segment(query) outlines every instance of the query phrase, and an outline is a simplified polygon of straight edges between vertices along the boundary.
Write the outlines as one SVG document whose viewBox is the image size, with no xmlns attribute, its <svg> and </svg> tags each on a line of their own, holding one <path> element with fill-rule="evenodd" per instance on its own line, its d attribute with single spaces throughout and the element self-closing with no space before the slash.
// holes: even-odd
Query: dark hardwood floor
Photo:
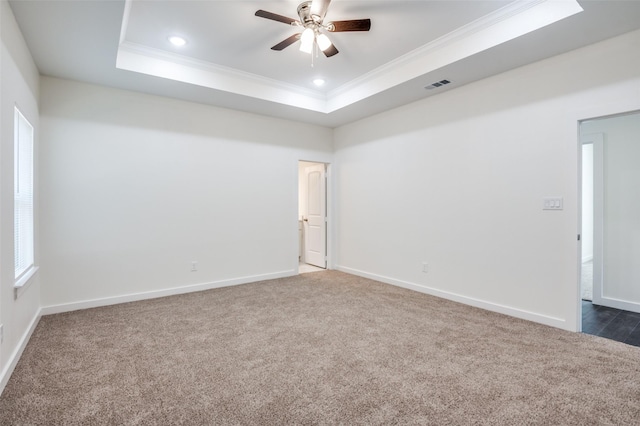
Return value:
<svg viewBox="0 0 640 426">
<path fill-rule="evenodd" d="M 588 301 L 582 300 L 582 332 L 622 342 L 635 346 L 640 346 L 640 313 L 631 312 L 603 306 L 595 305 Z"/>
</svg>

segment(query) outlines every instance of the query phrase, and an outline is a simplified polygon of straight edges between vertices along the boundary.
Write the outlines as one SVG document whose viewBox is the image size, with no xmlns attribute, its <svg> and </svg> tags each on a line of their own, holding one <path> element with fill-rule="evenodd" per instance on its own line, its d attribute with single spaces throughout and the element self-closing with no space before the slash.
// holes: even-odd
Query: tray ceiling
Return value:
<svg viewBox="0 0 640 426">
<path fill-rule="evenodd" d="M 305 54 L 295 44 L 282 51 L 273 51 L 270 47 L 302 29 L 254 16 L 255 11 L 260 9 L 295 18 L 298 1 L 188 1 L 88 0 L 84 1 L 38 0 L 13 0 L 10 4 L 36 62 L 42 74 L 99 84 L 330 126 L 337 126 L 392 107 L 446 91 L 475 80 L 638 28 L 640 24 L 640 2 L 551 0 L 483 1 L 332 1 L 325 21 L 370 18 L 372 23 L 370 32 L 349 32 L 328 34 L 341 53 L 330 58 Z M 167 39 L 172 35 L 180 35 L 188 41 L 184 47 L 173 46 Z M 443 78 L 452 82 L 433 91 L 424 88 Z M 326 81 L 321 88 L 312 83 L 317 77 Z"/>
</svg>

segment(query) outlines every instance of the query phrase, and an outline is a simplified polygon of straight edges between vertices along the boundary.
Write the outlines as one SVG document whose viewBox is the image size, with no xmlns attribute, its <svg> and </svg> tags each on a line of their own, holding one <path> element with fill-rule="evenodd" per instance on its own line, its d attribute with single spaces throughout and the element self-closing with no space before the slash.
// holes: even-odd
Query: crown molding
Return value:
<svg viewBox="0 0 640 426">
<path fill-rule="evenodd" d="M 320 112 L 326 112 L 326 97 L 323 93 L 254 74 L 192 58 L 134 43 L 125 41 L 119 44 L 116 63 L 117 68 L 146 74 L 218 90 L 224 91 Z"/>
<path fill-rule="evenodd" d="M 576 0 L 518 0 L 447 34 L 336 88 L 327 94 L 329 111 L 334 111 L 358 101 L 477 53 L 526 34 L 583 11 Z"/>
</svg>

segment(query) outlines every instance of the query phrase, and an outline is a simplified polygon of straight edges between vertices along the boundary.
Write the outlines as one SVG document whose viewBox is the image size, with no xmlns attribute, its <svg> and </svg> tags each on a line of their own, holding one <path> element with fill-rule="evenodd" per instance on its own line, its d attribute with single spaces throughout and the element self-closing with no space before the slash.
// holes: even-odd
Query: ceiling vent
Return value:
<svg viewBox="0 0 640 426">
<path fill-rule="evenodd" d="M 432 85 L 425 86 L 425 89 L 430 90 L 441 87 L 442 86 L 450 83 L 450 81 L 445 79 L 431 84 Z"/>
</svg>

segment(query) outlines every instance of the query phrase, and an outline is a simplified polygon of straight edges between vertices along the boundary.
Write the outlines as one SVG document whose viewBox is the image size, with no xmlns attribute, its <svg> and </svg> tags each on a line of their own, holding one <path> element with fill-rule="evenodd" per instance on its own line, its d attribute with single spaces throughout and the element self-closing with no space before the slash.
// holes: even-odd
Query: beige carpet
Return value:
<svg viewBox="0 0 640 426">
<path fill-rule="evenodd" d="M 43 317 L 0 399 L 0 424 L 5 425 L 215 425 L 238 424 L 267 425 L 298 424 L 546 425 L 637 425 L 640 420 L 640 348 L 588 335 L 571 333 L 489 312 L 334 271 L 328 271 L 222 289 Z"/>
</svg>

